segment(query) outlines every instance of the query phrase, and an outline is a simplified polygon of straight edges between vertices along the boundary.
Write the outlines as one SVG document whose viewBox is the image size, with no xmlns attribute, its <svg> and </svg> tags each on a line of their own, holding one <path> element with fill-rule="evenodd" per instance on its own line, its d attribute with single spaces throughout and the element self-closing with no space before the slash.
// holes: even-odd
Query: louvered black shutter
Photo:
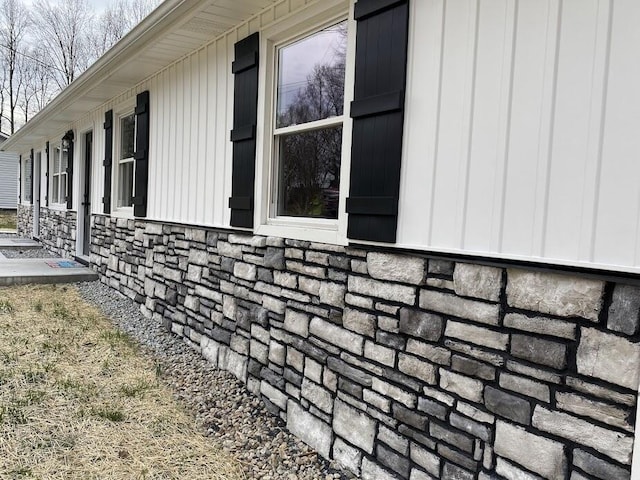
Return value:
<svg viewBox="0 0 640 480">
<path fill-rule="evenodd" d="M 50 189 L 49 182 L 50 169 L 49 160 L 49 149 L 50 145 L 49 142 L 46 142 L 45 152 L 46 166 L 46 187 L 45 204 L 48 208 L 49 204 L 49 187 Z"/>
<path fill-rule="evenodd" d="M 105 113 L 105 121 L 103 125 L 105 132 L 105 157 L 103 162 L 104 168 L 104 181 L 103 204 L 103 212 L 106 214 L 110 214 L 111 206 L 111 194 L 112 174 L 113 140 L 113 111 L 110 110 Z"/>
<path fill-rule="evenodd" d="M 22 156 L 21 154 L 19 157 L 19 182 L 18 194 L 19 192 L 18 199 L 18 203 L 21 204 L 22 202 L 22 191 L 23 175 Z"/>
<path fill-rule="evenodd" d="M 258 84 L 259 44 L 259 33 L 255 33 L 235 44 L 235 59 L 232 65 L 232 71 L 234 75 L 234 106 L 233 129 L 230 134 L 233 145 L 232 194 L 228 204 L 231 209 L 231 226 L 253 228 L 256 136 Z"/>
<path fill-rule="evenodd" d="M 134 190 L 135 194 L 132 200 L 134 208 L 134 216 L 139 217 L 146 217 L 147 213 L 148 173 L 149 147 L 149 91 L 145 91 L 137 94 L 135 111 L 136 119 L 136 150 L 134 154 L 135 162 L 135 173 L 134 177 L 135 181 Z"/>
<path fill-rule="evenodd" d="M 351 105 L 353 124 L 350 184 L 349 196 L 347 200 L 348 224 L 348 238 L 353 239 L 387 242 L 395 242 L 396 237 L 404 113 L 409 9 L 408 0 L 358 0 L 355 7 L 355 18 L 357 22 L 354 100 Z"/>
<path fill-rule="evenodd" d="M 72 209 L 73 189 L 74 145 L 74 134 L 71 130 L 66 133 L 64 138 L 66 138 L 68 142 L 67 163 L 66 176 L 67 184 L 66 193 L 67 191 L 66 201 L 66 205 L 67 209 Z"/>
</svg>

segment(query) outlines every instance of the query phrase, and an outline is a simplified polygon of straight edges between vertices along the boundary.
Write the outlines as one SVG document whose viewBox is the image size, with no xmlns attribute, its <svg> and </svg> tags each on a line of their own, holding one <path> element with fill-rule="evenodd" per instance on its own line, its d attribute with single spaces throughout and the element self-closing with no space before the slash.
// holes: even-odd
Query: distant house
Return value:
<svg viewBox="0 0 640 480">
<path fill-rule="evenodd" d="M 638 0 L 167 0 L 4 144 L 23 158 L 23 179 L 34 170 L 34 198 L 19 205 L 20 232 L 35 236 L 62 255 L 84 259 L 99 273 L 101 280 L 139 303 L 142 312 L 184 339 L 219 368 L 232 372 L 304 441 L 364 479 L 531 479 L 640 478 L 640 448 L 634 452 L 640 361 L 640 8 Z"/>
<path fill-rule="evenodd" d="M 18 189 L 18 181 L 16 175 L 18 171 L 18 157 L 16 153 L 0 151 L 0 209 L 16 210 L 17 205 Z M 2 144 L 8 137 L 7 135 L 0 133 L 0 148 L 2 148 Z"/>
</svg>

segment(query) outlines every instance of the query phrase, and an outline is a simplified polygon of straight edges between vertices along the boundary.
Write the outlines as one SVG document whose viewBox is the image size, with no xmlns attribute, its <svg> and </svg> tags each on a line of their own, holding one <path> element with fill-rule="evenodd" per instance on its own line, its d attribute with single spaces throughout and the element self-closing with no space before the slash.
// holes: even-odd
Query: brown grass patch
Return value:
<svg viewBox="0 0 640 480">
<path fill-rule="evenodd" d="M 16 212 L 14 211 L 0 210 L 0 229 L 16 229 Z"/>
<path fill-rule="evenodd" d="M 235 479 L 244 478 L 239 464 L 196 429 L 194 421 L 173 398 L 171 391 L 158 380 L 160 370 L 152 359 L 140 353 L 134 341 L 113 326 L 92 307 L 84 302 L 73 287 L 39 286 L 0 288 L 0 478 L 81 479 Z"/>
</svg>

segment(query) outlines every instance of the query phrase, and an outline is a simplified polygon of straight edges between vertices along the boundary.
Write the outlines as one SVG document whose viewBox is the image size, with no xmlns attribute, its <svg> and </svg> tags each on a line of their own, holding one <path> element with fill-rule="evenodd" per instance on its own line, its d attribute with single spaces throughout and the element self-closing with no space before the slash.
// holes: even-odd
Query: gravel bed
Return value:
<svg viewBox="0 0 640 480">
<path fill-rule="evenodd" d="M 0 249 L 0 253 L 7 258 L 27 258 L 31 259 L 42 258 L 58 258 L 58 256 L 52 253 L 44 248 L 30 248 L 22 250 L 18 249 Z"/>
<path fill-rule="evenodd" d="M 328 462 L 320 457 L 311 449 L 287 431 L 282 420 L 267 412 L 257 397 L 248 392 L 243 384 L 230 374 L 216 369 L 178 337 L 165 331 L 158 323 L 142 316 L 137 304 L 106 285 L 97 281 L 76 284 L 83 298 L 94 304 L 120 328 L 138 341 L 162 366 L 164 378 L 173 389 L 176 397 L 192 411 L 201 427 L 226 450 L 230 452 L 244 465 L 247 478 L 266 480 L 329 480 L 354 478 L 332 468 Z"/>
</svg>

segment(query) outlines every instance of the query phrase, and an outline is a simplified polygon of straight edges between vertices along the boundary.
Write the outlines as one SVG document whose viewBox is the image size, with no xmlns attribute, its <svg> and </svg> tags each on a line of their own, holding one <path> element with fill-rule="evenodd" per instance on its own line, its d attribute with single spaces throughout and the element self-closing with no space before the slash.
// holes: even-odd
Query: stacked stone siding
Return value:
<svg viewBox="0 0 640 480">
<path fill-rule="evenodd" d="M 31 205 L 27 205 L 17 204 L 17 236 L 24 238 L 31 238 L 33 233 L 33 208 Z"/>
<path fill-rule="evenodd" d="M 62 257 L 73 257 L 76 253 L 76 212 L 64 210 L 54 210 L 46 208 L 40 208 L 40 240 L 47 249 Z"/>
<path fill-rule="evenodd" d="M 406 479 L 483 479 L 498 478 L 537 479 L 625 479 L 630 477 L 640 357 L 638 329 L 640 289 L 633 286 L 560 274 L 501 268 L 305 242 L 98 216 L 94 218 L 91 261 L 104 281 L 140 303 L 144 312 L 199 350 L 208 360 L 242 380 L 293 432 L 327 458 L 333 458 L 365 480 Z"/>
</svg>

